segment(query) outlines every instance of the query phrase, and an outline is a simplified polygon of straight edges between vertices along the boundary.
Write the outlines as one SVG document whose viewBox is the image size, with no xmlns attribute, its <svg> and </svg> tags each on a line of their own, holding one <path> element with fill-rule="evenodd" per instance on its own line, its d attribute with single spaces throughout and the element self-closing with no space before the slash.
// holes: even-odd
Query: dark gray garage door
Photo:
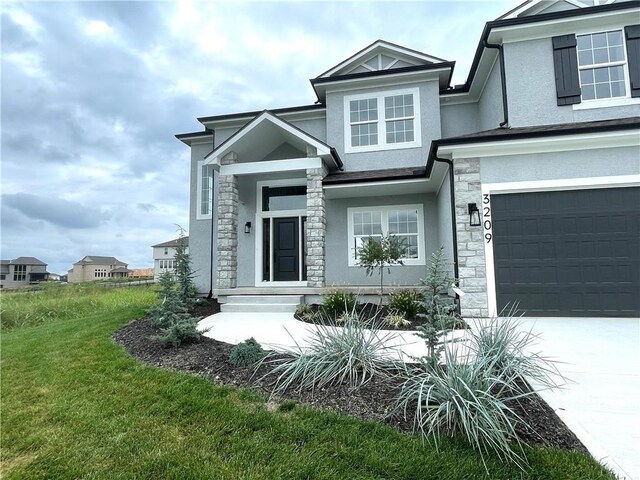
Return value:
<svg viewBox="0 0 640 480">
<path fill-rule="evenodd" d="M 495 195 L 491 197 L 497 304 L 499 310 L 517 301 L 528 316 L 640 316 L 640 187 Z"/>
</svg>

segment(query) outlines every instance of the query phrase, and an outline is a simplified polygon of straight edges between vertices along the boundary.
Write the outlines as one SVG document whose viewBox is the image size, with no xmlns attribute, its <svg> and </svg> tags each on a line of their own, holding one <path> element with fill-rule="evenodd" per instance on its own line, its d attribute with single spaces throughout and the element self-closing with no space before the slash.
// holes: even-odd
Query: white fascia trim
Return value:
<svg viewBox="0 0 640 480">
<path fill-rule="evenodd" d="M 330 148 L 315 139 L 309 135 L 295 128 L 268 112 L 264 112 L 244 128 L 241 132 L 237 133 L 235 138 L 234 138 L 213 156 L 206 159 L 206 164 L 220 164 L 219 159 L 232 150 L 231 147 L 236 143 L 243 138 L 264 121 L 268 121 L 316 148 L 319 155 L 330 155 Z"/>
<path fill-rule="evenodd" d="M 573 33 L 577 34 L 597 28 L 603 31 L 613 28 L 619 28 L 629 24 L 629 15 L 633 12 L 640 12 L 640 9 L 631 7 L 627 10 L 621 10 L 609 12 L 603 12 L 574 17 L 570 17 L 527 24 L 515 25 L 493 29 L 488 40 L 493 43 L 508 43 L 547 38 L 556 35 Z"/>
<path fill-rule="evenodd" d="M 418 212 L 418 258 L 406 259 L 402 259 L 404 265 L 425 265 L 425 243 L 424 220 L 424 210 L 422 204 L 412 204 L 408 205 L 396 205 L 353 207 L 347 208 L 347 224 L 348 230 L 347 235 L 348 267 L 360 267 L 354 255 L 354 235 L 353 214 L 357 212 L 368 211 L 380 211 L 382 214 L 381 219 L 382 225 L 382 235 L 388 235 L 388 214 L 389 210 L 404 210 L 416 209 Z M 389 267 L 397 266 L 396 264 Z"/>
<path fill-rule="evenodd" d="M 414 179 L 402 180 L 388 181 L 366 182 L 360 182 L 344 184 L 330 185 L 324 185 L 322 189 L 331 189 L 350 188 L 366 186 L 380 186 L 397 185 L 401 185 L 421 183 L 427 183 L 429 179 L 423 178 L 419 179 Z"/>
<path fill-rule="evenodd" d="M 627 187 L 640 186 L 640 174 L 633 175 L 575 178 L 521 182 L 489 183 L 481 185 L 481 190 L 483 201 L 482 209 L 486 213 L 486 207 L 491 213 L 491 196 L 500 194 L 574 190 Z M 490 316 L 498 315 L 497 308 L 493 243 L 484 241 L 487 289 L 488 312 Z M 488 221 L 483 222 L 483 237 L 488 234 L 493 236 L 491 216 Z"/>
<path fill-rule="evenodd" d="M 319 78 L 325 78 L 329 77 L 336 72 L 354 63 L 359 61 L 371 53 L 377 48 L 381 47 L 393 52 L 407 56 L 416 59 L 420 59 L 435 63 L 441 62 L 443 60 L 426 55 L 407 50 L 403 48 L 390 44 L 384 41 L 376 41 L 360 53 L 350 57 L 345 60 L 320 76 Z"/>
<path fill-rule="evenodd" d="M 242 175 L 302 170 L 322 168 L 322 161 L 319 157 L 309 158 L 304 158 L 286 159 L 282 160 L 264 161 L 231 164 L 221 166 L 219 171 L 221 175 Z"/>
<path fill-rule="evenodd" d="M 526 154 L 532 154 L 569 151 L 636 146 L 640 146 L 640 129 L 629 130 L 547 137 L 515 140 L 507 140 L 448 146 L 444 145 L 438 148 L 438 155 L 451 159 L 464 158 L 476 158 Z"/>
<path fill-rule="evenodd" d="M 433 76 L 428 74 L 448 72 L 452 68 L 448 67 L 435 69 L 414 71 L 410 72 L 403 72 L 391 74 L 383 74 L 382 77 L 375 77 L 377 76 L 350 79 L 344 80 L 338 80 L 330 82 L 324 82 L 316 86 L 316 89 L 320 89 L 334 85 L 355 86 L 359 88 L 367 88 L 366 84 L 373 83 L 375 87 L 386 85 L 397 85 L 397 78 Z M 435 77 L 439 79 L 439 74 L 432 77 Z M 344 91 L 342 90 L 332 90 L 330 91 Z M 376 83 L 377 80 L 381 83 Z"/>
<path fill-rule="evenodd" d="M 326 109 L 314 109 L 310 110 L 284 113 L 278 113 L 277 116 L 288 120 L 301 121 L 320 119 L 326 119 Z M 217 128 L 241 128 L 256 117 L 253 115 L 248 115 L 243 117 L 238 117 L 231 119 L 214 120 L 202 122 L 202 124 L 215 130 Z"/>
</svg>

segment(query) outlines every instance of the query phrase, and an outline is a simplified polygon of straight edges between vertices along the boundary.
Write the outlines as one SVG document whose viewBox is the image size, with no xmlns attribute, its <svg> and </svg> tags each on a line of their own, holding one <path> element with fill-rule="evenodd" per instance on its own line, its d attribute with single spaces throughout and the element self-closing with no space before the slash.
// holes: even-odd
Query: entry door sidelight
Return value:
<svg viewBox="0 0 640 480">
<path fill-rule="evenodd" d="M 274 246 L 273 251 L 274 259 L 273 281 L 299 281 L 300 253 L 299 226 L 299 217 L 273 218 L 273 232 Z"/>
</svg>

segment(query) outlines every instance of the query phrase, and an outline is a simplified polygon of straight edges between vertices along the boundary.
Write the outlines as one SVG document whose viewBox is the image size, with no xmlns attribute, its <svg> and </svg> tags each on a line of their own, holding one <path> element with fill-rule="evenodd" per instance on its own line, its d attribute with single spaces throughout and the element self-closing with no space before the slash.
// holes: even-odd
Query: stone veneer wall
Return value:
<svg viewBox="0 0 640 480">
<path fill-rule="evenodd" d="M 325 237 L 326 225 L 325 202 L 322 183 L 324 173 L 324 169 L 307 169 L 306 173 L 307 179 L 307 215 L 306 232 L 307 236 L 306 240 L 307 252 L 306 260 L 307 276 L 307 283 L 309 287 L 323 287 L 325 283 Z"/>
<path fill-rule="evenodd" d="M 468 317 L 488 315 L 486 271 L 483 231 L 483 226 L 473 227 L 469 226 L 468 203 L 476 203 L 482 213 L 482 200 L 480 174 L 480 159 L 455 159 L 454 165 L 455 206 L 460 289 L 466 293 L 461 298 L 461 314 Z"/>
<path fill-rule="evenodd" d="M 218 215 L 217 222 L 217 237 L 216 242 L 218 255 L 217 262 L 217 288 L 237 288 L 237 258 L 238 236 L 238 210 L 239 192 L 237 175 L 219 175 L 217 206 Z M 221 159 L 221 166 L 236 163 L 237 155 L 232 152 Z"/>
</svg>

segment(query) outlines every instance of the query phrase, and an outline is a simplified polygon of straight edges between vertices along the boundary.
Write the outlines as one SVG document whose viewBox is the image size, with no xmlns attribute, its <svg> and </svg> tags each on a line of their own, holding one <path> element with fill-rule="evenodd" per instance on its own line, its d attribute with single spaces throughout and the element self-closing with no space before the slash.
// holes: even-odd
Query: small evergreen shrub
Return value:
<svg viewBox="0 0 640 480">
<path fill-rule="evenodd" d="M 266 353 L 258 342 L 252 337 L 236 345 L 231 351 L 229 355 L 229 361 L 233 366 L 240 367 L 246 367 L 257 363 L 265 357 Z"/>
<path fill-rule="evenodd" d="M 352 293 L 348 293 L 344 291 L 336 289 L 323 296 L 323 310 L 326 315 L 333 319 L 337 318 L 344 313 L 355 311 L 356 303 L 356 295 Z"/>
<path fill-rule="evenodd" d="M 405 318 L 404 314 L 400 313 L 391 313 L 385 317 L 385 323 L 390 326 L 394 328 L 398 328 L 410 325 L 410 322 Z"/>
<path fill-rule="evenodd" d="M 152 339 L 160 342 L 166 346 L 170 346 L 177 347 L 184 343 L 195 342 L 200 340 L 202 334 L 197 329 L 198 319 L 190 316 L 183 317 L 171 320 L 168 325 L 159 328 L 161 334 L 152 337 Z"/>
<path fill-rule="evenodd" d="M 310 313 L 312 313 L 312 309 L 310 305 L 305 303 L 303 303 L 296 308 L 296 314 L 300 316 L 304 316 Z"/>
<path fill-rule="evenodd" d="M 399 290 L 390 294 L 388 306 L 390 310 L 403 314 L 408 319 L 415 319 L 420 311 L 420 303 L 421 297 L 418 292 L 411 290 Z"/>
</svg>

